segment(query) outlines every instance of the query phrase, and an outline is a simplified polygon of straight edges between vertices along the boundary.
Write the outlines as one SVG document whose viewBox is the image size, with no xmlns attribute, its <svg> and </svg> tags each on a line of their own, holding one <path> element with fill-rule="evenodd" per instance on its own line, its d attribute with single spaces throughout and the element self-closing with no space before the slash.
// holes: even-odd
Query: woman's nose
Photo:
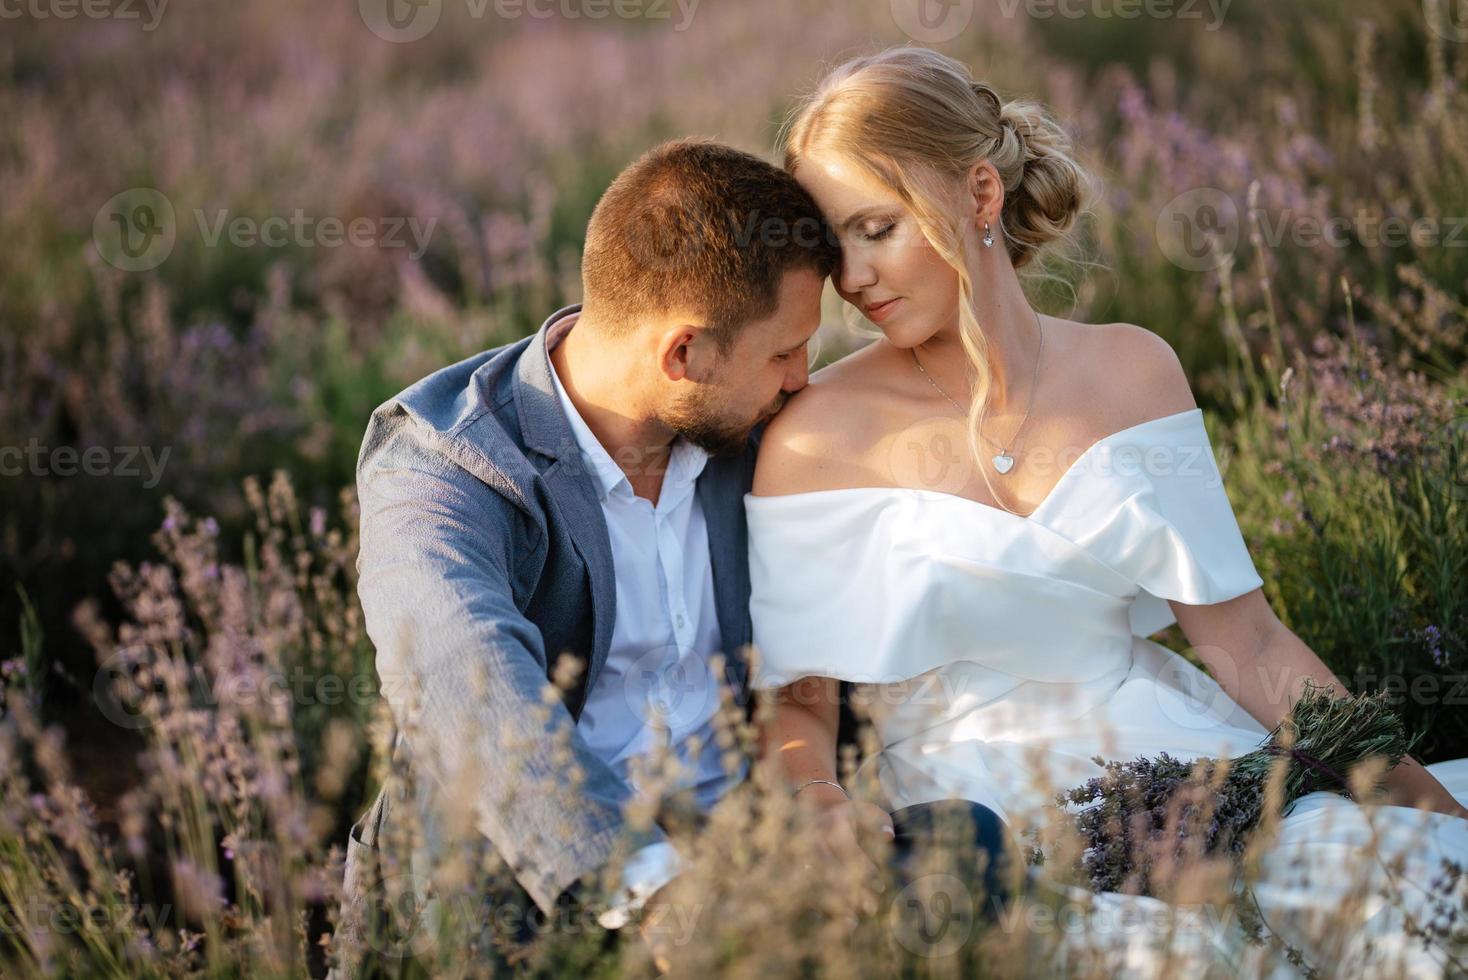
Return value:
<svg viewBox="0 0 1468 980">
<path fill-rule="evenodd" d="M 842 256 L 839 273 L 841 286 L 844 291 L 850 293 L 857 293 L 870 286 L 875 282 L 875 269 L 871 263 L 854 254 L 849 248 Z"/>
</svg>

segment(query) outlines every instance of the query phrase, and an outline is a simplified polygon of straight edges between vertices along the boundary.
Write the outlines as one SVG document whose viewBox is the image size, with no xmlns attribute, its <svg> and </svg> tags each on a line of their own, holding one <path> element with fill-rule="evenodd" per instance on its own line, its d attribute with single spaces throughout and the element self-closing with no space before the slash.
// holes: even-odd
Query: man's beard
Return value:
<svg viewBox="0 0 1468 980">
<path fill-rule="evenodd" d="M 709 394 L 696 393 L 685 398 L 663 413 L 663 422 L 678 433 L 713 456 L 738 456 L 745 450 L 751 431 L 764 419 L 778 412 L 788 396 L 782 392 L 765 415 L 750 421 L 733 421 L 719 413 L 712 388 L 706 387 L 698 390 Z"/>
</svg>

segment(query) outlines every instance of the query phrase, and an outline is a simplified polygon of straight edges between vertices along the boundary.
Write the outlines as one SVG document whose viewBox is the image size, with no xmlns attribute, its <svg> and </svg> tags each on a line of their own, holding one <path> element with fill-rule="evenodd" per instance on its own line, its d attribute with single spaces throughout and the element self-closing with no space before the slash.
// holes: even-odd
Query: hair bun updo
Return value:
<svg viewBox="0 0 1468 980">
<path fill-rule="evenodd" d="M 1005 104 L 1000 112 L 1001 148 L 995 153 L 1014 161 L 1015 186 L 1006 185 L 1007 196 L 1001 218 L 1006 232 L 1012 243 L 1011 252 L 1025 256 L 1025 261 L 1048 244 L 1066 235 L 1080 212 L 1087 208 L 1094 194 L 1090 175 L 1074 160 L 1071 139 L 1041 104 L 1025 100 L 1014 100 Z M 1024 263 L 1016 259 L 1017 268 Z"/>
<path fill-rule="evenodd" d="M 786 169 L 793 172 L 807 154 L 825 150 L 847 157 L 894 187 L 907 201 L 925 200 L 916 208 L 921 218 L 936 202 L 922 185 L 928 173 L 959 180 L 985 159 L 992 164 L 1006 191 L 998 229 L 1015 269 L 1028 265 L 1047 245 L 1064 238 L 1093 196 L 1090 177 L 1073 158 L 1070 140 L 1041 104 L 1024 100 L 1004 101 L 992 84 L 974 79 L 966 64 L 932 49 L 906 45 L 851 59 L 825 77 L 815 92 L 796 106 L 782 134 Z M 927 230 L 939 231 L 929 220 Z"/>
</svg>

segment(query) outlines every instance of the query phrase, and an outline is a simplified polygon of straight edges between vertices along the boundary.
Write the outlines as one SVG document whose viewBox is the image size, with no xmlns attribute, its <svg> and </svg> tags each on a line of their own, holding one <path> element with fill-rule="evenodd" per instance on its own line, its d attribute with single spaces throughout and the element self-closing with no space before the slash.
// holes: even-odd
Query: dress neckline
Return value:
<svg viewBox="0 0 1468 980">
<path fill-rule="evenodd" d="M 749 492 L 744 495 L 746 502 L 755 501 L 763 504 L 775 501 L 816 498 L 831 495 L 853 495 L 859 493 L 892 493 L 925 494 L 939 498 L 945 498 L 1024 523 L 1037 523 L 1036 518 L 1059 494 L 1071 477 L 1098 447 L 1149 426 L 1177 421 L 1186 416 L 1203 415 L 1200 406 L 1141 422 L 1101 437 L 1082 451 L 1062 473 L 1050 490 L 1028 515 L 1020 515 L 951 492 L 914 487 L 888 486 L 871 486 L 838 488 L 783 494 L 757 496 Z"/>
</svg>

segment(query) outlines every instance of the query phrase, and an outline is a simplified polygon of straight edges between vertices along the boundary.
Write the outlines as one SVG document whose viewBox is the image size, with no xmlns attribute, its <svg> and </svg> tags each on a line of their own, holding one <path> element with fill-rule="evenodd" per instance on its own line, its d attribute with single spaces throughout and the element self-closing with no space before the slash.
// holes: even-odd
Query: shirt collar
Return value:
<svg viewBox="0 0 1468 980">
<path fill-rule="evenodd" d="M 554 349 L 577 322 L 580 313 L 573 311 L 555 321 L 547 328 L 546 347 L 552 381 L 582 458 L 595 476 L 600 499 L 604 500 L 615 491 L 628 496 L 633 496 L 632 487 L 623 470 L 607 452 L 585 422 L 560 381 L 554 363 L 549 357 L 549 352 Z M 710 453 L 680 435 L 674 438 L 660 498 L 671 490 L 679 490 L 694 483 L 706 465 Z"/>
</svg>

